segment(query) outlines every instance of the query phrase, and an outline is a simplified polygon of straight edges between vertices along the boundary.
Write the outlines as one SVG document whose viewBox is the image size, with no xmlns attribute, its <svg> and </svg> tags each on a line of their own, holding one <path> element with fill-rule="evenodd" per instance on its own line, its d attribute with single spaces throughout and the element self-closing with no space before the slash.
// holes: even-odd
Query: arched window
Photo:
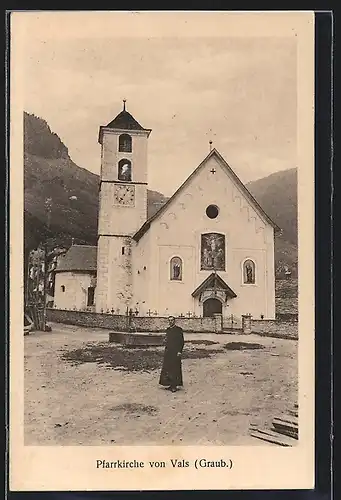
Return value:
<svg viewBox="0 0 341 500">
<path fill-rule="evenodd" d="M 61 285 L 61 291 L 64 292 L 65 292 L 65 286 L 63 285 Z"/>
<path fill-rule="evenodd" d="M 171 280 L 180 281 L 182 280 L 182 259 L 179 257 L 173 257 L 170 262 L 170 278 Z"/>
<path fill-rule="evenodd" d="M 132 179 L 131 163 L 130 160 L 125 159 L 121 159 L 118 164 L 118 179 L 122 181 L 131 181 Z"/>
<path fill-rule="evenodd" d="M 132 151 L 132 138 L 130 135 L 126 134 L 121 134 L 119 137 L 119 152 L 126 152 L 131 153 Z"/>
<path fill-rule="evenodd" d="M 253 260 L 249 259 L 248 259 L 244 261 L 243 266 L 243 283 L 246 284 L 255 284 L 255 264 Z"/>
</svg>

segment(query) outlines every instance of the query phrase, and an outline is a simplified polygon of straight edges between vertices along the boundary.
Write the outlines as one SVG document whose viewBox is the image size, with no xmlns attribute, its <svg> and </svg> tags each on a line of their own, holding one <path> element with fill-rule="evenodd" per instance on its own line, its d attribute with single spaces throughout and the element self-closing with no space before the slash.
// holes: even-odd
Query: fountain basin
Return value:
<svg viewBox="0 0 341 500">
<path fill-rule="evenodd" d="M 165 334 L 149 333 L 143 333 L 135 332 L 137 333 L 125 332 L 109 332 L 109 342 L 116 343 L 126 346 L 160 346 L 164 345 Z"/>
</svg>

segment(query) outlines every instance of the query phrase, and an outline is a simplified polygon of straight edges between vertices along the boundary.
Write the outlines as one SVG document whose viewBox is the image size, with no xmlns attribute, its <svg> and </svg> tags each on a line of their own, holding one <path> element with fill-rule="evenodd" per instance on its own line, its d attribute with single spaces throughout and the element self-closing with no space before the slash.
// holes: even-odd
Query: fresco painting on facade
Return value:
<svg viewBox="0 0 341 500">
<path fill-rule="evenodd" d="M 225 271 L 225 237 L 223 234 L 213 233 L 209 233 L 201 235 L 201 270 L 216 270 Z"/>
</svg>

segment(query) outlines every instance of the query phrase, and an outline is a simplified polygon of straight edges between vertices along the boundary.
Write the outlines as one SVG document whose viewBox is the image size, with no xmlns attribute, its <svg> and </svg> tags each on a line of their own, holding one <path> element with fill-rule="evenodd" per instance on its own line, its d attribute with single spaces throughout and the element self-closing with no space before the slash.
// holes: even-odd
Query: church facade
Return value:
<svg viewBox="0 0 341 500">
<path fill-rule="evenodd" d="M 275 291 L 274 238 L 278 228 L 262 209 L 217 150 L 213 149 L 167 202 L 151 217 L 147 220 L 147 199 L 148 177 L 147 145 L 151 130 L 142 127 L 126 109 L 122 111 L 109 125 L 100 127 L 101 161 L 97 257 L 97 282 L 95 294 L 95 307 L 97 312 L 113 312 L 124 315 L 130 308 L 141 316 L 153 314 L 178 316 L 183 315 L 210 316 L 216 313 L 239 316 L 249 313 L 255 318 L 275 319 Z"/>
</svg>

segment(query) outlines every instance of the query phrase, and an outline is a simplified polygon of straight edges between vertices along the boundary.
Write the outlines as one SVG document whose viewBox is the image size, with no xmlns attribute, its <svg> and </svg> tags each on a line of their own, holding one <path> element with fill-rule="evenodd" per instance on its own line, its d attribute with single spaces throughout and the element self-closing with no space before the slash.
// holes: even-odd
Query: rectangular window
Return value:
<svg viewBox="0 0 341 500">
<path fill-rule="evenodd" d="M 87 305 L 88 306 L 92 306 L 94 305 L 95 287 L 88 287 Z"/>
<path fill-rule="evenodd" d="M 125 253 L 125 247 L 123 246 L 121 250 L 123 256 Z"/>
</svg>

